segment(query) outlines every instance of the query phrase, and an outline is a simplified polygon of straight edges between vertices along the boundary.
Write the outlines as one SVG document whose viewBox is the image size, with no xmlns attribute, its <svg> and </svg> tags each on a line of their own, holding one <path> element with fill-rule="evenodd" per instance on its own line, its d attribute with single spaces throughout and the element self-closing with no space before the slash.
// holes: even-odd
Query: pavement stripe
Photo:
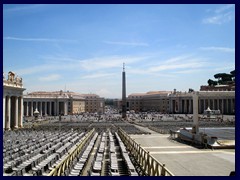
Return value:
<svg viewBox="0 0 240 180">
<path fill-rule="evenodd" d="M 171 148 L 169 149 L 174 148 L 186 148 L 193 149 L 191 147 L 187 146 L 150 146 L 148 147 L 142 147 L 145 149 L 149 149 L 158 148 L 160 149 Z"/>
<path fill-rule="evenodd" d="M 209 153 L 222 153 L 222 151 L 214 151 L 211 150 L 207 151 L 169 151 L 155 152 L 148 152 L 151 154 L 194 154 Z"/>
</svg>

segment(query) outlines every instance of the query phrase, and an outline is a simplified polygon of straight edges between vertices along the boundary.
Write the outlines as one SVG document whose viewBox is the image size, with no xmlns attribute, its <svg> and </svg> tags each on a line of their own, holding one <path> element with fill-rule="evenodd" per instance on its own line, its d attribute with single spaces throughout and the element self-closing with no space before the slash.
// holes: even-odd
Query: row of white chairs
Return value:
<svg viewBox="0 0 240 180">
<path fill-rule="evenodd" d="M 78 135 L 78 133 L 70 131 L 70 132 L 63 133 L 63 134 L 62 138 L 60 135 L 52 134 L 54 135 L 49 137 L 52 137 L 48 139 L 46 138 L 40 139 L 40 141 L 37 140 L 35 144 L 36 146 L 29 147 L 28 145 L 23 145 L 27 149 L 22 149 L 25 150 L 25 154 L 20 157 L 18 157 L 14 160 L 4 163 L 4 175 L 12 175 L 16 174 L 15 171 L 19 172 L 23 169 L 25 169 L 25 171 L 29 171 L 32 176 L 39 168 L 35 169 L 33 168 L 40 164 L 40 167 L 44 166 L 46 172 L 46 167 L 50 166 L 53 162 L 57 160 L 56 156 L 53 155 L 53 153 L 57 153 L 60 157 L 64 155 L 76 142 L 80 139 L 83 134 Z M 39 164 L 43 161 L 47 163 L 45 163 Z M 20 155 L 16 153 L 15 153 L 14 155 Z"/>
<path fill-rule="evenodd" d="M 73 168 L 69 168 L 69 174 L 67 174 L 65 175 L 72 176 L 80 176 L 83 170 L 83 169 L 85 166 L 90 155 L 90 151 L 91 152 L 93 148 L 95 143 L 98 136 L 98 133 L 95 133 L 93 137 L 90 141 L 83 153 L 79 154 L 79 158 L 78 156 L 73 162 Z"/>
</svg>

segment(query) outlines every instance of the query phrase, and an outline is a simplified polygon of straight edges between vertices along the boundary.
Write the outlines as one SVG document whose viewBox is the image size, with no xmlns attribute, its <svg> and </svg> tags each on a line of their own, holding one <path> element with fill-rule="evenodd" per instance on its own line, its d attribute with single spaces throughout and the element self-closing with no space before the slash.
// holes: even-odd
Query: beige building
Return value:
<svg viewBox="0 0 240 180">
<path fill-rule="evenodd" d="M 15 72 L 9 71 L 7 79 L 4 74 L 3 72 L 3 129 L 8 130 L 16 128 L 20 128 L 24 125 L 22 123 L 23 113 L 23 91 L 25 90 L 23 87 L 22 78 L 15 76 Z"/>
<path fill-rule="evenodd" d="M 96 113 L 94 112 L 100 113 L 104 113 L 105 103 L 105 102 L 104 98 L 102 98 L 95 94 L 82 94 L 82 95 L 85 99 L 85 111 L 91 113 Z"/>
<path fill-rule="evenodd" d="M 67 91 L 68 92 L 60 91 L 50 92 L 38 91 L 40 92 L 35 92 L 29 93 L 26 95 L 24 95 L 24 116 L 33 116 L 33 113 L 37 107 L 40 116 L 51 116 L 66 115 L 79 114 L 85 112 L 104 112 L 104 99 L 95 94 L 83 94 L 71 92 Z"/>
<path fill-rule="evenodd" d="M 128 110 L 134 110 L 135 112 L 146 111 L 150 111 L 167 112 L 168 110 L 168 106 L 169 102 L 168 98 L 168 94 L 170 94 L 170 91 L 149 91 L 151 92 L 143 93 L 134 93 L 129 95 L 127 99 L 128 105 Z"/>
<path fill-rule="evenodd" d="M 83 98 L 82 94 L 76 93 L 71 93 L 70 98 L 71 99 L 69 104 L 70 106 L 70 108 L 69 113 L 72 114 L 70 113 L 74 114 L 78 114 L 81 113 L 86 112 L 85 107 L 86 102 L 84 101 L 86 101 L 84 97 Z"/>
<path fill-rule="evenodd" d="M 198 100 L 199 106 L 198 104 L 199 110 L 199 114 L 202 114 L 208 107 L 212 110 L 220 110 L 221 114 L 235 114 L 235 91 L 200 91 L 196 93 L 198 94 Z M 193 112 L 193 108 L 192 93 L 182 92 L 177 92 L 175 91 L 169 95 L 169 113 L 181 113 L 192 114 Z"/>
<path fill-rule="evenodd" d="M 34 112 L 36 108 L 39 112 L 39 116 L 56 116 L 62 114 L 60 115 L 78 114 L 84 112 L 85 112 L 85 98 L 81 96 L 81 94 L 76 93 L 67 91 L 69 92 L 58 91 L 52 92 L 38 91 L 40 92 L 35 92 L 29 93 L 26 95 L 24 95 L 24 115 L 27 116 L 33 116 L 33 112 Z"/>
<path fill-rule="evenodd" d="M 136 111 L 134 112 L 147 111 L 155 111 L 165 113 L 193 114 L 193 104 L 192 93 L 182 92 L 177 92 L 175 89 L 174 92 L 166 91 L 153 91 L 145 93 L 134 93 L 129 95 L 127 99 L 127 109 Z M 219 110 L 223 114 L 235 114 L 235 91 L 197 91 L 199 102 L 199 114 L 202 114 L 208 107 L 212 110 Z"/>
</svg>

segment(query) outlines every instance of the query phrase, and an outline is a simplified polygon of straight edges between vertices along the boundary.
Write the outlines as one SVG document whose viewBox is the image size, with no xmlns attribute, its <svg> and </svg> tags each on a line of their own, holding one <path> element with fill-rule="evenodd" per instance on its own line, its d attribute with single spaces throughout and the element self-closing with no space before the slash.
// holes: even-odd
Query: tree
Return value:
<svg viewBox="0 0 240 180">
<path fill-rule="evenodd" d="M 214 81 L 210 79 L 208 81 L 208 85 L 210 86 L 217 85 L 218 82 L 216 81 Z"/>
<path fill-rule="evenodd" d="M 232 74 L 220 73 L 217 74 L 216 75 L 215 73 L 214 78 L 218 79 L 218 83 L 221 84 L 227 84 L 227 82 L 232 81 L 232 76 L 233 78 Z"/>
<path fill-rule="evenodd" d="M 234 76 L 232 77 L 235 77 L 235 70 L 234 70 L 229 73 Z"/>
<path fill-rule="evenodd" d="M 195 91 L 191 88 L 190 87 L 188 92 L 190 93 Z"/>
<path fill-rule="evenodd" d="M 232 75 L 232 79 L 234 83 L 235 81 L 235 70 L 231 71 L 230 74 Z"/>
</svg>

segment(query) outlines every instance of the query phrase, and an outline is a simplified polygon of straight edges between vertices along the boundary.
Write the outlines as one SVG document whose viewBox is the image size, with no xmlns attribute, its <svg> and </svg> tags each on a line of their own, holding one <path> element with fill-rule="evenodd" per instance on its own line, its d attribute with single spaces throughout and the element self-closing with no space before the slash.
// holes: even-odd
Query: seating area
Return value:
<svg viewBox="0 0 240 180">
<path fill-rule="evenodd" d="M 3 151 L 3 156 L 4 176 L 20 176 L 18 175 L 26 176 L 43 175 L 49 171 L 57 162 L 64 158 L 74 145 L 83 137 L 84 133 L 80 133 L 76 131 L 70 130 L 63 131 L 35 130 L 23 130 L 4 132 Z"/>
<path fill-rule="evenodd" d="M 111 131 L 106 131 L 108 132 L 103 132 L 101 136 L 101 140 L 98 145 L 97 151 L 95 155 L 94 160 L 92 163 L 92 167 L 89 173 L 92 176 L 127 176 L 138 175 L 130 159 L 126 150 L 125 146 L 118 135 L 117 132 L 112 133 Z M 130 173 L 134 171 L 136 173 Z"/>
<path fill-rule="evenodd" d="M 74 151 L 83 140 L 87 132 L 90 131 L 91 125 L 85 123 L 82 127 L 78 122 L 79 128 L 71 128 L 74 126 L 69 124 L 65 126 L 65 122 L 58 127 L 58 123 L 53 123 L 53 125 L 48 124 L 30 129 L 21 129 L 13 131 L 5 131 L 3 139 L 3 163 L 4 169 L 3 176 L 47 176 L 52 171 L 64 160 L 69 156 L 70 152 Z M 125 146 L 118 135 L 116 126 L 111 123 L 103 123 L 98 127 L 103 127 L 94 132 L 94 134 L 84 145 L 81 152 L 74 158 L 61 174 L 63 176 L 80 176 L 84 175 L 83 171 L 87 171 L 89 176 L 129 176 L 138 175 L 129 157 Z M 129 131 L 131 126 L 129 127 L 122 125 L 127 128 Z M 89 157 L 94 156 L 93 159 Z"/>
</svg>

